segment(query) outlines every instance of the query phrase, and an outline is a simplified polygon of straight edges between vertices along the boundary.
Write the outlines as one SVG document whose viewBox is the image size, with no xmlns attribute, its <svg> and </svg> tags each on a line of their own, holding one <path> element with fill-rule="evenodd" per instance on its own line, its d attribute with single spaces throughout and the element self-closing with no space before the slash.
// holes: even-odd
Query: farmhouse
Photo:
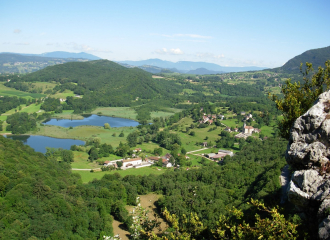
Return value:
<svg viewBox="0 0 330 240">
<path fill-rule="evenodd" d="M 169 160 L 163 159 L 162 158 L 163 167 L 168 167 L 168 168 L 173 166 L 172 163 L 169 162 Z"/>
<path fill-rule="evenodd" d="M 151 156 L 149 158 L 148 156 L 148 161 L 154 162 L 159 160 L 160 158 L 161 157 Z"/>
<path fill-rule="evenodd" d="M 244 130 L 243 128 L 245 134 L 252 134 L 254 132 L 254 128 L 251 126 L 244 126 Z"/>
<path fill-rule="evenodd" d="M 229 127 L 227 127 L 223 130 L 226 131 L 231 132 L 231 128 Z"/>
<path fill-rule="evenodd" d="M 134 152 L 141 152 L 143 150 L 141 148 L 137 148 L 132 151 Z"/>
<path fill-rule="evenodd" d="M 225 156 L 228 155 L 232 157 L 234 155 L 232 151 L 225 150 L 219 149 L 218 152 L 218 154 Z"/>
<path fill-rule="evenodd" d="M 126 168 L 133 167 L 139 165 L 143 164 L 142 163 L 142 159 L 140 158 L 132 158 L 134 159 L 129 159 L 121 161 L 123 162 L 123 167 Z"/>
<path fill-rule="evenodd" d="M 213 156 L 217 155 L 214 153 L 210 153 L 205 155 L 209 158 L 215 157 Z"/>
</svg>

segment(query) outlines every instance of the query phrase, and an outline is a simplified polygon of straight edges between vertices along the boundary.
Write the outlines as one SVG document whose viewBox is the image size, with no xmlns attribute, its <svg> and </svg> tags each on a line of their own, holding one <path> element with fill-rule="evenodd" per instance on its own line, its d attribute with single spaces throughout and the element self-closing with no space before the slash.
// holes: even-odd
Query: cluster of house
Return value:
<svg viewBox="0 0 330 240">
<path fill-rule="evenodd" d="M 232 157 L 234 155 L 233 152 L 225 150 L 223 150 L 219 149 L 218 152 L 219 153 L 212 153 L 206 154 L 204 155 L 210 159 L 215 160 L 220 160 L 224 158 L 226 155 L 227 157 L 227 155 Z"/>
<path fill-rule="evenodd" d="M 212 124 L 216 119 L 223 120 L 225 116 L 224 115 L 208 114 L 206 116 L 205 112 L 202 118 L 199 122 L 199 123 L 203 123 L 206 124 L 204 123 Z"/>
<path fill-rule="evenodd" d="M 248 137 L 252 135 L 252 133 L 260 133 L 261 131 L 260 129 L 252 127 L 253 126 L 246 126 L 246 124 L 244 121 L 242 132 L 238 133 L 240 134 L 235 135 L 235 138 L 242 138 L 246 139 Z"/>
<path fill-rule="evenodd" d="M 154 156 L 146 157 L 145 161 L 144 159 L 143 161 L 141 157 L 130 158 L 121 160 L 107 161 L 105 161 L 103 166 L 107 167 L 111 166 L 115 166 L 113 167 L 117 168 L 117 163 L 115 162 L 121 161 L 122 163 L 122 169 L 133 168 L 138 168 L 150 166 L 161 159 L 162 161 L 163 167 L 173 167 L 172 163 L 169 161 L 171 157 L 171 154 L 168 153 L 164 156 L 160 157 Z M 133 150 L 134 152 L 141 151 L 140 149 L 138 150 Z M 186 156 L 186 158 L 190 158 L 188 157 Z"/>
</svg>

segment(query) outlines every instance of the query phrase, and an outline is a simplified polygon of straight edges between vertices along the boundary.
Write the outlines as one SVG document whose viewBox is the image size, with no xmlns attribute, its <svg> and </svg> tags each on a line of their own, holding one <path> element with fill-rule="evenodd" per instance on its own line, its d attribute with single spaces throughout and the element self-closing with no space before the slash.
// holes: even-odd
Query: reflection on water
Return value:
<svg viewBox="0 0 330 240">
<path fill-rule="evenodd" d="M 30 137 L 30 135 L 9 135 L 8 138 L 10 138 L 14 140 L 18 140 L 24 143 L 25 145 L 27 142 L 27 141 Z"/>
<path fill-rule="evenodd" d="M 14 140 L 18 140 L 31 147 L 36 151 L 44 153 L 46 153 L 46 147 L 55 148 L 60 148 L 69 150 L 72 145 L 84 145 L 85 143 L 84 141 L 71 139 L 61 139 L 43 136 L 27 135 L 7 135 L 6 137 Z"/>
<path fill-rule="evenodd" d="M 84 114 L 84 119 L 80 120 L 60 119 L 50 119 L 49 121 L 45 121 L 44 124 L 49 125 L 54 125 L 64 127 L 73 127 L 85 125 L 98 126 L 104 126 L 105 123 L 109 123 L 111 128 L 112 127 L 130 127 L 130 126 L 134 127 L 140 124 L 136 121 L 130 119 L 118 118 L 110 117 L 106 116 L 92 115 L 88 115 Z"/>
</svg>

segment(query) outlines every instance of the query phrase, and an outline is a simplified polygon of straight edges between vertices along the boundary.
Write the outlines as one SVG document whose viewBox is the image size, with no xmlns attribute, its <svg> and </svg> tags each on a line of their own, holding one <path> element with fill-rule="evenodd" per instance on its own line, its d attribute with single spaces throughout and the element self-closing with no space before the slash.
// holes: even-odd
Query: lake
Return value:
<svg viewBox="0 0 330 240">
<path fill-rule="evenodd" d="M 27 135 L 4 135 L 8 138 L 10 138 L 14 140 L 18 140 L 31 147 L 36 151 L 44 153 L 46 153 L 46 147 L 56 148 L 60 148 L 69 150 L 72 144 L 73 145 L 84 145 L 85 143 L 84 141 L 71 139 L 61 139 L 43 136 Z"/>
<path fill-rule="evenodd" d="M 96 115 L 92 114 L 94 115 L 89 115 L 84 118 L 84 119 L 80 120 L 60 119 L 52 119 L 49 121 L 43 123 L 43 124 L 48 125 L 54 125 L 64 127 L 74 127 L 84 125 L 100 126 L 104 126 L 105 123 L 109 123 L 111 128 L 112 127 L 130 127 L 130 126 L 134 127 L 140 124 L 136 121 L 129 119 L 111 117 L 107 116 L 102 116 Z"/>
</svg>

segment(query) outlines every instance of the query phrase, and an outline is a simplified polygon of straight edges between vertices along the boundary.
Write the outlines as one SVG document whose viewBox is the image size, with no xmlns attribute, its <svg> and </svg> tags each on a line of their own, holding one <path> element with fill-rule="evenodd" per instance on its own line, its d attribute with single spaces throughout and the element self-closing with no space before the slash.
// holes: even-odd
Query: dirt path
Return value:
<svg viewBox="0 0 330 240">
<path fill-rule="evenodd" d="M 204 150 L 209 149 L 207 148 L 203 148 L 201 149 L 195 150 L 185 153 L 188 154 L 192 154 L 192 153 Z"/>
</svg>

